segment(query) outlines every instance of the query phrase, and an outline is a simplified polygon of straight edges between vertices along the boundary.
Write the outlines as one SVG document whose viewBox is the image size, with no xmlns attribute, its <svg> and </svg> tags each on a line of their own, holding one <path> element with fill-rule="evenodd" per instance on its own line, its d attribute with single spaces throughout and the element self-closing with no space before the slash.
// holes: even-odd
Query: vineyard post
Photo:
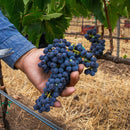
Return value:
<svg viewBox="0 0 130 130">
<path fill-rule="evenodd" d="M 101 33 L 101 39 L 105 38 L 104 37 L 104 25 L 102 23 L 101 28 L 102 32 Z"/>
<path fill-rule="evenodd" d="M 109 18 L 108 13 L 106 2 L 106 0 L 103 0 L 104 4 L 106 17 L 107 19 L 109 32 L 110 40 L 110 53 L 112 54 L 114 48 L 113 44 L 112 31 L 112 30 Z"/>
<path fill-rule="evenodd" d="M 97 18 L 95 17 L 94 16 L 95 20 L 95 26 L 97 29 Z"/>
<path fill-rule="evenodd" d="M 6 115 L 8 102 L 8 98 L 5 97 L 3 106 L 2 103 L 2 97 L 0 93 L 0 99 L 2 110 L 3 115 L 3 119 L 4 127 L 9 130 L 9 124 L 7 120 L 6 119 Z M 6 93 L 7 93 L 6 88 L 4 86 L 3 77 L 2 73 L 2 69 L 1 60 L 0 61 L 0 89 L 4 91 Z"/>
<path fill-rule="evenodd" d="M 120 17 L 119 20 L 117 22 L 117 57 L 119 57 L 120 47 L 120 38 L 119 40 L 120 34 Z"/>
<path fill-rule="evenodd" d="M 82 17 L 82 31 L 83 29 L 84 17 Z"/>
</svg>

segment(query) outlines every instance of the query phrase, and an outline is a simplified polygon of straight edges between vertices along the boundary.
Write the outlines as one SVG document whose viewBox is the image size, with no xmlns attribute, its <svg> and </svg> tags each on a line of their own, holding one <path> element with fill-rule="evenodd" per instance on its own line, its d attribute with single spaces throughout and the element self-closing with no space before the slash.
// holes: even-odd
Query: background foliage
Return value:
<svg viewBox="0 0 130 130">
<path fill-rule="evenodd" d="M 73 16 L 81 17 L 79 16 L 87 17 L 91 15 L 89 14 L 93 14 L 105 27 L 108 27 L 107 20 L 105 15 L 104 8 L 103 0 L 0 0 L 0 8 L 1 6 L 3 12 L 16 27 L 23 35 L 28 35 L 28 39 L 34 44 L 37 46 L 42 35 L 45 32 L 46 39 L 47 43 L 52 43 L 53 38 L 63 38 L 65 30 L 69 27 L 69 24 Z M 130 1 L 128 0 L 106 0 L 107 7 L 111 25 L 113 30 L 115 28 L 117 20 L 121 16 L 129 17 L 130 11 Z"/>
</svg>

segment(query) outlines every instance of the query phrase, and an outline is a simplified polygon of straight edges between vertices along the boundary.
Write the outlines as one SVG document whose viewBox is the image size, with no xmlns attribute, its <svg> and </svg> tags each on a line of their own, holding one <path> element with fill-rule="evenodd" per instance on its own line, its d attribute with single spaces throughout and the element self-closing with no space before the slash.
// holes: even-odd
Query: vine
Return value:
<svg viewBox="0 0 130 130">
<path fill-rule="evenodd" d="M 103 0 L 105 13 L 106 15 L 107 20 L 108 24 L 109 33 L 110 37 L 110 54 L 112 54 L 114 48 L 113 44 L 112 31 L 111 24 L 109 18 L 107 7 L 106 2 L 107 1 Z"/>
<path fill-rule="evenodd" d="M 63 38 L 65 32 L 69 26 L 73 16 L 81 17 L 79 16 L 87 17 L 91 15 L 89 14 L 93 14 L 96 19 L 100 21 L 104 27 L 105 27 L 109 28 L 111 40 L 110 41 L 110 51 L 111 53 L 113 49 L 112 36 L 112 32 L 113 30 L 116 26 L 117 21 L 121 15 L 122 16 L 129 17 L 130 11 L 130 1 L 128 0 L 97 0 L 45 0 L 10 0 L 0 0 L 0 8 L 1 8 L 3 12 L 16 27 L 24 36 L 28 36 L 28 39 L 34 44 L 38 47 L 39 42 L 44 33 L 47 44 L 52 43 L 53 39 L 58 38 Z"/>
</svg>

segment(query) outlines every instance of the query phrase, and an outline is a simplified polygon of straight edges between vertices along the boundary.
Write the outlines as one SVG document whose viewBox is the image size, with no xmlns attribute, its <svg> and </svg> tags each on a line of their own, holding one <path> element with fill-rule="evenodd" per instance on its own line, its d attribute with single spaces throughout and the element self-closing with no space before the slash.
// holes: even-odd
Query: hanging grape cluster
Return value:
<svg viewBox="0 0 130 130">
<path fill-rule="evenodd" d="M 91 30 L 89 30 L 88 29 L 87 34 L 85 34 L 85 38 L 91 42 L 90 53 L 91 51 L 94 55 L 95 56 L 97 57 L 103 55 L 103 51 L 105 50 L 105 40 L 103 39 L 104 40 L 100 40 L 100 38 L 101 36 L 95 32 L 97 32 L 97 29 L 95 28 Z"/>
</svg>

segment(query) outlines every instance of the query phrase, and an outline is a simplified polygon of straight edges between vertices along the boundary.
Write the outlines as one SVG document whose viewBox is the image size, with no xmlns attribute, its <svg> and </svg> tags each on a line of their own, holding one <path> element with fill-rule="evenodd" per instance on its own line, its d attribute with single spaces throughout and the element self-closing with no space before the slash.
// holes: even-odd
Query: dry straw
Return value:
<svg viewBox="0 0 130 130">
<path fill-rule="evenodd" d="M 61 98 L 62 97 L 57 98 L 62 102 L 62 108 L 54 108 L 47 114 L 52 120 L 54 119 L 59 125 L 64 127 L 64 129 L 70 130 L 74 129 L 75 130 L 113 130 L 111 129 L 118 130 L 126 130 L 130 129 L 130 72 L 130 66 L 122 64 L 116 64 L 109 61 L 98 60 L 99 66 L 100 66 L 97 73 L 95 77 L 87 76 L 81 73 L 80 80 L 75 86 L 76 92 L 72 96 Z M 36 99 L 41 95 L 35 88 L 21 71 L 17 70 L 13 70 L 8 67 L 3 61 L 2 64 L 2 69 L 4 78 L 4 82 L 8 92 L 12 96 L 17 95 L 22 97 L 21 101 L 28 106 L 32 108 Z M 86 47 L 84 48 L 89 48 L 90 44 L 86 44 L 86 40 L 80 37 L 75 39 L 70 37 L 65 37 L 70 41 L 74 43 L 81 42 Z M 129 53 L 130 45 L 128 46 L 126 54 L 130 56 L 130 51 Z M 114 54 L 116 54 L 116 50 L 114 50 Z M 45 113 L 40 114 L 45 116 Z M 124 47 L 125 45 L 123 42 L 122 44 Z M 12 107 L 11 107 L 10 109 L 16 109 Z M 21 117 L 19 112 L 18 116 Z M 29 129 L 29 125 L 28 127 L 27 129 Z"/>
</svg>

